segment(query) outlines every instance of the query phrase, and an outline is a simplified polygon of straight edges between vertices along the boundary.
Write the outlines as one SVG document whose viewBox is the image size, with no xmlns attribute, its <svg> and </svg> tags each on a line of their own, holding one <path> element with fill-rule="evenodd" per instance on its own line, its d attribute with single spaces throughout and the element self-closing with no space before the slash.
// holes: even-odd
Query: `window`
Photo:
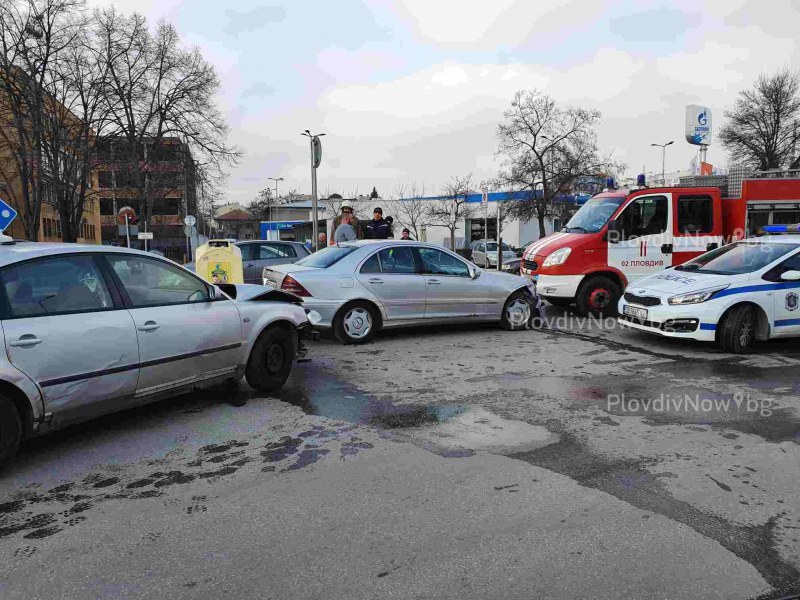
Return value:
<svg viewBox="0 0 800 600">
<path fill-rule="evenodd" d="M 336 246 L 331 246 L 320 250 L 302 259 L 294 264 L 315 268 L 326 268 L 331 266 L 348 255 L 356 250 L 357 246 L 341 245 Z"/>
<path fill-rule="evenodd" d="M 379 258 L 378 253 L 375 253 L 363 264 L 360 270 L 360 273 L 364 274 L 381 273 L 381 267 Z"/>
<path fill-rule="evenodd" d="M 98 174 L 98 184 L 100 188 L 113 188 L 113 180 L 111 171 L 100 171 Z"/>
<path fill-rule="evenodd" d="M 178 198 L 156 198 L 153 203 L 153 215 L 180 215 L 182 207 L 182 199 Z"/>
<path fill-rule="evenodd" d="M 118 255 L 114 254 L 107 257 L 113 269 L 120 279 L 131 300 L 134 307 L 202 302 L 209 301 L 208 288 L 203 281 L 167 263 L 158 260 L 123 254 Z"/>
<path fill-rule="evenodd" d="M 798 252 L 781 263 L 777 265 L 764 274 L 763 279 L 776 282 L 781 281 L 781 276 L 784 272 L 795 270 L 800 272 L 800 252 Z"/>
<path fill-rule="evenodd" d="M 677 224 L 679 233 L 711 233 L 713 226 L 713 208 L 712 199 L 708 196 L 701 196 L 693 197 L 681 196 L 677 202 Z"/>
<path fill-rule="evenodd" d="M 483 252 L 484 251 L 484 247 L 482 242 L 475 247 L 475 251 L 479 252 Z"/>
<path fill-rule="evenodd" d="M 2 283 L 12 318 L 18 318 L 79 312 L 107 310 L 113 308 L 111 296 L 93 258 L 89 256 L 67 256 L 34 261 L 5 269 L 2 273 Z"/>
<path fill-rule="evenodd" d="M 238 246 L 241 252 L 243 261 L 249 261 L 256 260 L 258 255 L 257 248 L 258 250 L 258 244 L 242 244 Z"/>
<path fill-rule="evenodd" d="M 792 245 L 784 243 L 744 242 L 737 242 L 708 252 L 682 265 L 675 267 L 675 271 L 684 271 L 728 275 L 751 273 L 761 269 L 795 249 Z"/>
<path fill-rule="evenodd" d="M 61 233 L 60 220 L 43 217 L 42 220 L 42 235 L 47 238 L 54 238 L 61 239 Z"/>
<path fill-rule="evenodd" d="M 443 251 L 431 248 L 419 248 L 419 252 L 423 265 L 423 273 L 427 274 L 459 276 L 469 277 L 470 275 L 468 266 L 462 261 L 448 253 Z"/>
<path fill-rule="evenodd" d="M 100 214 L 103 216 L 115 216 L 114 206 L 114 202 L 113 198 L 104 197 L 100 199 Z"/>
<path fill-rule="evenodd" d="M 293 247 L 288 244 L 262 244 L 260 247 L 260 254 L 259 258 L 263 260 L 267 259 L 290 258 L 296 257 L 296 253 Z"/>
<path fill-rule="evenodd" d="M 668 216 L 668 205 L 667 198 L 663 196 L 650 196 L 636 199 L 624 209 L 619 218 L 619 234 L 621 240 L 633 239 L 642 236 L 660 234 L 666 231 Z"/>
<path fill-rule="evenodd" d="M 382 273 L 387 274 L 414 274 L 417 272 L 414 259 L 412 247 L 395 247 L 382 250 L 378 253 Z"/>
</svg>

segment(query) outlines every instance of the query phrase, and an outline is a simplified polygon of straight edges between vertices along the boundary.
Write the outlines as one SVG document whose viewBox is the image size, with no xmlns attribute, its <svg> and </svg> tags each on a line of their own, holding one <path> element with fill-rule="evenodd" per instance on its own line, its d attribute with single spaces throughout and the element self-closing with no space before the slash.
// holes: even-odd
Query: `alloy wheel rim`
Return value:
<svg viewBox="0 0 800 600">
<path fill-rule="evenodd" d="M 513 326 L 521 326 L 529 321 L 531 313 L 531 308 L 528 302 L 518 298 L 510 303 L 506 309 L 506 320 Z"/>
<path fill-rule="evenodd" d="M 753 331 L 753 319 L 752 314 L 750 311 L 744 318 L 741 327 L 739 337 L 740 344 L 744 347 L 748 346 L 751 340 Z"/>
<path fill-rule="evenodd" d="M 368 310 L 361 308 L 355 308 L 348 311 L 344 319 L 344 328 L 346 333 L 350 338 L 357 339 L 363 338 L 369 334 L 372 329 L 372 318 Z"/>
<path fill-rule="evenodd" d="M 611 299 L 611 294 L 605 288 L 601 288 L 593 291 L 590 295 L 589 302 L 593 309 L 603 309 L 607 307 L 610 303 Z"/>
</svg>

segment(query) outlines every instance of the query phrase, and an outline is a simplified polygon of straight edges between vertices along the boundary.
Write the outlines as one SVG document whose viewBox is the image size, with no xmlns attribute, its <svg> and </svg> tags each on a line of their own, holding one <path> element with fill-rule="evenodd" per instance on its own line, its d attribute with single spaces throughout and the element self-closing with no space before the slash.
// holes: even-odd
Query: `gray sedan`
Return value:
<svg viewBox="0 0 800 600">
<path fill-rule="evenodd" d="M 0 410 L 0 464 L 12 457 L 21 439 L 215 383 L 238 381 L 243 376 L 256 389 L 268 391 L 283 386 L 295 360 L 305 352 L 301 339 L 312 335 L 311 323 L 299 297 L 254 285 L 211 285 L 171 261 L 149 253 L 112 247 L 69 244 L 12 244 L 0 247 Z"/>
<path fill-rule="evenodd" d="M 321 317 L 318 326 L 332 328 L 337 338 L 346 343 L 362 343 L 371 339 L 382 328 L 419 324 L 479 321 L 498 321 L 505 329 L 521 329 L 538 323 L 543 316 L 543 304 L 528 279 L 501 272 L 485 271 L 440 246 L 418 242 L 389 240 L 349 242 L 324 249 L 292 265 L 264 268 L 264 284 L 303 296 L 305 306 L 315 310 Z"/>
</svg>

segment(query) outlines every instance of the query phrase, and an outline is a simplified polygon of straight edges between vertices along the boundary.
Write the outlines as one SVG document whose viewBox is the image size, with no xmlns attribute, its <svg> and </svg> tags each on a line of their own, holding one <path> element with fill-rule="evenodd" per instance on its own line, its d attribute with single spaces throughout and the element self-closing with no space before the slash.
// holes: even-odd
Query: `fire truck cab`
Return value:
<svg viewBox="0 0 800 600">
<path fill-rule="evenodd" d="M 800 222 L 800 171 L 781 171 L 726 177 L 693 177 L 676 187 L 607 190 L 594 196 L 579 209 L 562 230 L 533 243 L 525 250 L 521 264 L 521 274 L 537 282 L 537 292 L 553 305 L 565 306 L 575 303 L 580 314 L 615 315 L 619 299 L 628 284 L 640 278 L 683 263 L 703 253 L 755 233 L 763 226 Z"/>
</svg>

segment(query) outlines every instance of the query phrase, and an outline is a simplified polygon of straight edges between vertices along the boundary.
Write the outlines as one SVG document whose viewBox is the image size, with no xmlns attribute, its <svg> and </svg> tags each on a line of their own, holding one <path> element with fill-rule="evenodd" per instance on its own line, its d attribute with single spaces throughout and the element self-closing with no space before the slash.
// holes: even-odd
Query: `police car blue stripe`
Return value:
<svg viewBox="0 0 800 600">
<path fill-rule="evenodd" d="M 722 291 L 713 296 L 714 299 L 726 296 L 750 292 L 757 291 L 765 291 L 800 288 L 800 282 L 782 282 L 780 283 L 776 283 L 760 285 L 754 285 L 722 290 Z"/>
<path fill-rule="evenodd" d="M 783 327 L 796 325 L 800 325 L 800 318 L 795 318 L 797 319 L 792 319 L 776 320 L 774 326 L 777 327 Z"/>
<path fill-rule="evenodd" d="M 717 326 L 716 324 L 710 323 L 701 323 L 700 325 L 700 329 L 703 330 L 709 330 L 713 331 L 716 330 Z"/>
</svg>

